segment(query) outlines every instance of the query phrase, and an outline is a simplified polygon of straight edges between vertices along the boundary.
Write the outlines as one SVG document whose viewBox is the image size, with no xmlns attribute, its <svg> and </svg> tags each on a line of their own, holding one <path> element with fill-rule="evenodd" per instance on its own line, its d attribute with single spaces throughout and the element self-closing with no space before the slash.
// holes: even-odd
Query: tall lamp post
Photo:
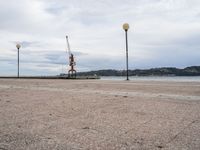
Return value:
<svg viewBox="0 0 200 150">
<path fill-rule="evenodd" d="M 21 46 L 22 45 L 18 44 L 16 46 L 18 50 L 18 79 L 19 77 L 19 50 Z"/>
<path fill-rule="evenodd" d="M 128 67 L 128 39 L 127 32 L 129 28 L 129 24 L 128 23 L 124 23 L 123 26 L 123 28 L 125 31 L 126 45 L 126 71 L 127 79 L 125 80 L 129 80 Z"/>
</svg>

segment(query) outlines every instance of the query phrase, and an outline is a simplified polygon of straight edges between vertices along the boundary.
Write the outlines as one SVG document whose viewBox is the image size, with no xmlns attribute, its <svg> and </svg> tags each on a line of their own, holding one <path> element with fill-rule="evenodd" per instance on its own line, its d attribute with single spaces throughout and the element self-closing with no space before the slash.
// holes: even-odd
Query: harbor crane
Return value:
<svg viewBox="0 0 200 150">
<path fill-rule="evenodd" d="M 71 78 L 76 78 L 76 73 L 75 66 L 76 64 L 73 53 L 71 51 L 69 41 L 68 36 L 66 36 L 67 47 L 67 51 L 66 51 L 69 56 L 69 67 L 70 67 L 68 71 L 68 77 Z"/>
</svg>

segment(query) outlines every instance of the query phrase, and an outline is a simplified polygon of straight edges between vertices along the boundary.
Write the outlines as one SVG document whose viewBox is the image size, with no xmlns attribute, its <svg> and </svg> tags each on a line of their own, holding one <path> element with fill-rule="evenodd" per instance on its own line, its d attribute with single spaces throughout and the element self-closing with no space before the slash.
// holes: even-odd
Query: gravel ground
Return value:
<svg viewBox="0 0 200 150">
<path fill-rule="evenodd" d="M 170 82 L 136 81 L 112 81 L 90 80 L 50 80 L 28 79 L 0 79 L 0 150 L 67 150 L 90 149 L 94 150 L 99 149 L 106 150 L 119 149 L 123 150 L 146 149 L 200 149 L 200 83 L 190 82 Z"/>
</svg>

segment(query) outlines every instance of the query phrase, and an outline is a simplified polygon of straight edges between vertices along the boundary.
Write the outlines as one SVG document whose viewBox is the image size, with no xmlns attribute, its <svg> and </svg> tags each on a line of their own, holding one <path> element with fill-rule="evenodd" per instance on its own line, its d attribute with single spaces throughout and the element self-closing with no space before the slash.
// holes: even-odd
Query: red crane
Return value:
<svg viewBox="0 0 200 150">
<path fill-rule="evenodd" d="M 75 67 L 76 63 L 74 57 L 74 56 L 71 52 L 70 46 L 68 38 L 68 36 L 66 36 L 67 47 L 67 51 L 66 52 L 68 53 L 69 57 L 69 65 L 70 67 L 68 71 L 68 77 L 71 78 L 76 78 L 76 72 Z"/>
</svg>

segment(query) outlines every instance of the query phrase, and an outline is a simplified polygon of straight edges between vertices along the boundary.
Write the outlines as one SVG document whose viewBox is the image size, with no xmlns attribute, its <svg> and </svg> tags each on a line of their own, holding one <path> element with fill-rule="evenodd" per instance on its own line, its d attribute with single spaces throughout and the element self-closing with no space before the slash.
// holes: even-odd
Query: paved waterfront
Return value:
<svg viewBox="0 0 200 150">
<path fill-rule="evenodd" d="M 136 81 L 112 81 L 90 80 L 63 80 L 13 79 L 0 79 L 0 150 L 43 150 L 90 149 L 106 149 L 110 150 L 115 149 L 200 149 L 200 84 L 193 82 L 170 82 Z"/>
</svg>

